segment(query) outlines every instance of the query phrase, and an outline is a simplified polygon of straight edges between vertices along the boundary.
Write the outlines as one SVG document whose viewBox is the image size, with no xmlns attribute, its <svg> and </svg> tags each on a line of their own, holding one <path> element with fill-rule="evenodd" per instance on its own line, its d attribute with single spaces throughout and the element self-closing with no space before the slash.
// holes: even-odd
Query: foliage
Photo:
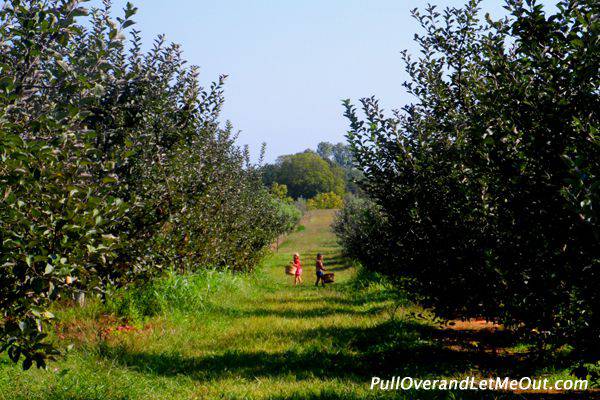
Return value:
<svg viewBox="0 0 600 400">
<path fill-rule="evenodd" d="M 412 11 L 426 33 L 415 37 L 423 55 L 416 61 L 405 53 L 406 71 L 412 79 L 404 85 L 417 100 L 388 117 L 373 97 L 360 100 L 366 117 L 363 121 L 348 101 L 345 110 L 351 124 L 349 139 L 357 163 L 365 174 L 364 190 L 373 198 L 385 219 L 393 245 L 384 251 L 387 262 L 375 261 L 371 267 L 392 277 L 405 276 L 410 288 L 445 317 L 481 316 L 519 329 L 537 339 L 553 345 L 572 344 L 583 357 L 597 357 L 600 323 L 597 307 L 599 297 L 598 209 L 600 145 L 598 133 L 600 43 L 597 2 L 591 1 L 559 1 L 557 13 L 547 16 L 535 1 L 508 0 L 509 17 L 503 20 L 479 19 L 478 1 L 470 1 L 464 9 L 448 9 L 441 13 L 431 6 L 424 12 Z M 338 230 L 351 248 L 357 236 L 343 215 Z M 363 217 L 358 216 L 353 223 L 366 227 Z M 380 234 L 376 232 L 367 242 L 376 243 Z"/>
<path fill-rule="evenodd" d="M 307 206 L 308 210 L 319 209 L 337 209 L 343 207 L 343 198 L 337 194 L 333 192 L 326 193 L 320 193 L 315 196 L 307 201 Z"/>
<path fill-rule="evenodd" d="M 74 24 L 74 18 L 86 12 L 75 3 L 54 1 L 49 3 L 10 1 L 0 11 L 0 34 L 2 51 L 0 105 L 0 181 L 2 196 L 0 207 L 0 307 L 3 315 L 0 324 L 0 351 L 7 350 L 11 359 L 16 362 L 23 358 L 23 368 L 28 369 L 34 361 L 38 367 L 44 366 L 46 356 L 55 354 L 56 350 L 41 342 L 46 335 L 41 326 L 53 317 L 45 306 L 75 284 L 96 285 L 98 275 L 110 265 L 121 239 L 111 234 L 127 210 L 123 202 L 109 192 L 116 163 L 99 159 L 94 143 L 95 133 L 87 128 L 85 118 L 90 112 L 90 104 L 99 103 L 103 88 L 86 74 L 64 62 L 74 51 L 72 39 L 82 35 L 81 28 Z M 122 26 L 131 23 L 127 16 L 101 42 L 106 47 L 117 46 L 118 39 L 114 33 Z M 107 61 L 104 56 L 90 52 L 89 57 L 95 56 L 98 64 Z"/>
<path fill-rule="evenodd" d="M 111 19 L 110 0 L 106 0 L 102 9 L 92 9 L 87 23 L 78 24 L 75 19 L 90 13 L 76 1 L 49 0 L 45 2 L 10 0 L 0 10 L 0 45 L 3 57 L 0 63 L 0 258 L 0 351 L 7 351 L 13 362 L 23 358 L 23 367 L 44 366 L 46 357 L 58 354 L 45 340 L 44 324 L 54 316 L 47 310 L 48 304 L 77 290 L 98 290 L 104 297 L 106 286 L 122 286 L 137 278 L 150 278 L 169 265 L 183 269 L 227 266 L 235 270 L 250 270 L 265 249 L 286 225 L 282 222 L 281 212 L 262 183 L 258 169 L 249 163 L 247 150 L 237 147 L 232 126 L 219 127 L 218 116 L 223 100 L 223 76 L 206 90 L 199 86 L 197 67 L 186 67 L 179 45 L 166 45 L 163 37 L 158 38 L 153 49 L 142 55 L 138 31 L 132 31 L 129 49 L 124 44 L 126 29 L 135 23 L 131 19 L 137 10 L 128 2 L 121 18 Z"/>
<path fill-rule="evenodd" d="M 373 271 L 391 271 L 399 260 L 394 258 L 394 239 L 385 214 L 377 204 L 366 198 L 351 196 L 347 196 L 344 200 L 343 208 L 338 211 L 331 228 L 336 235 L 345 256 L 358 261 Z M 401 276 L 390 275 L 392 279 L 397 279 Z"/>
<path fill-rule="evenodd" d="M 315 153 L 311 151 L 290 155 L 281 156 L 275 164 L 265 166 L 263 170 L 264 181 L 268 186 L 275 182 L 286 185 L 290 196 L 296 199 L 300 197 L 309 198 L 313 197 L 319 193 L 334 192 L 343 196 L 345 186 L 344 179 L 344 173 L 342 169 L 334 165 L 327 162 Z"/>
<path fill-rule="evenodd" d="M 333 144 L 332 144 L 328 142 L 320 142 L 317 146 L 316 153 L 324 159 L 329 160 L 333 155 Z"/>
<path fill-rule="evenodd" d="M 287 195 L 287 186 L 283 184 L 279 184 L 275 182 L 271 185 L 270 191 L 274 198 L 275 199 L 274 206 L 277 211 L 276 218 L 275 220 L 271 222 L 273 228 L 276 232 L 283 233 L 289 233 L 295 228 L 304 212 L 301 208 L 299 208 L 292 198 Z"/>
<path fill-rule="evenodd" d="M 326 160 L 331 161 L 341 167 L 345 169 L 349 169 L 353 167 L 353 158 L 350 146 L 347 144 L 341 142 L 334 144 L 327 142 L 320 142 L 317 147 L 317 154 Z"/>
<path fill-rule="evenodd" d="M 292 231 L 296 226 L 299 222 L 302 216 L 303 212 L 296 205 L 291 203 L 292 202 L 276 200 L 275 205 L 277 212 L 276 219 L 270 224 L 273 224 L 273 228 L 276 232 L 283 233 L 288 233 Z"/>
<path fill-rule="evenodd" d="M 275 164 L 263 166 L 263 176 L 264 182 L 277 190 L 283 190 L 274 184 L 285 186 L 287 191 L 289 185 L 294 185 L 292 197 L 297 198 L 301 197 L 310 198 L 320 193 L 334 192 L 341 196 L 346 192 L 355 193 L 359 190 L 357 182 L 362 176 L 361 172 L 353 166 L 353 159 L 349 145 L 342 143 L 333 144 L 328 142 L 320 142 L 315 153 L 311 149 L 299 154 L 280 156 Z M 321 161 L 325 161 L 329 165 L 326 165 Z M 317 159 L 317 154 L 322 160 Z"/>
<path fill-rule="evenodd" d="M 327 142 L 320 142 L 317 147 L 317 154 L 327 161 L 341 168 L 344 172 L 346 191 L 353 194 L 358 194 L 360 189 L 358 183 L 362 178 L 362 172 L 354 166 L 354 160 L 351 149 L 349 145 L 341 142 L 334 144 Z"/>
<path fill-rule="evenodd" d="M 288 189 L 287 191 L 287 186 L 284 184 L 280 184 L 276 182 L 273 182 L 270 189 L 271 194 L 277 199 L 278 199 L 287 203 L 292 203 L 293 199 L 287 195 Z"/>
</svg>

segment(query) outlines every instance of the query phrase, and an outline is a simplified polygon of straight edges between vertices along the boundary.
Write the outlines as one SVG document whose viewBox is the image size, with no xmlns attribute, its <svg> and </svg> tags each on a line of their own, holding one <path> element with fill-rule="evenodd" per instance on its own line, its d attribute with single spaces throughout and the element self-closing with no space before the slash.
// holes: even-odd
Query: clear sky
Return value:
<svg viewBox="0 0 600 400">
<path fill-rule="evenodd" d="M 224 120 L 229 119 L 241 132 L 239 144 L 249 144 L 253 154 L 257 155 L 262 141 L 267 143 L 266 161 L 273 161 L 277 156 L 314 148 L 321 141 L 343 141 L 347 126 L 340 100 L 348 97 L 355 101 L 361 97 L 376 95 L 386 109 L 398 108 L 409 100 L 401 85 L 406 78 L 400 54 L 402 48 L 416 53 L 412 38 L 418 27 L 408 11 L 414 7 L 426 7 L 427 1 L 417 0 L 272 0 L 141 0 L 131 2 L 140 8 L 135 18 L 146 47 L 150 46 L 155 36 L 163 32 L 169 41 L 180 43 L 188 62 L 200 66 L 202 83 L 207 84 L 222 74 L 229 74 L 225 89 L 226 101 L 222 115 Z M 502 0 L 484 0 L 482 8 L 493 16 L 503 16 Z M 467 0 L 429 0 L 440 7 L 462 5 Z M 114 9 L 121 9 L 127 1 L 114 0 Z"/>
</svg>

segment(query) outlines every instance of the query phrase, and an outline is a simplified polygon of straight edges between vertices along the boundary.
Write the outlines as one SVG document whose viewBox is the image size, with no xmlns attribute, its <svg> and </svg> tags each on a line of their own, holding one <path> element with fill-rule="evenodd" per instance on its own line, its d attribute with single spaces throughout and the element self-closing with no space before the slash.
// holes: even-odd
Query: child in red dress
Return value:
<svg viewBox="0 0 600 400">
<path fill-rule="evenodd" d="M 299 255 L 298 253 L 295 253 L 293 257 L 293 263 L 296 268 L 295 275 L 294 285 L 296 286 L 298 284 L 302 284 L 302 276 L 301 278 L 302 272 L 302 268 Z"/>
</svg>

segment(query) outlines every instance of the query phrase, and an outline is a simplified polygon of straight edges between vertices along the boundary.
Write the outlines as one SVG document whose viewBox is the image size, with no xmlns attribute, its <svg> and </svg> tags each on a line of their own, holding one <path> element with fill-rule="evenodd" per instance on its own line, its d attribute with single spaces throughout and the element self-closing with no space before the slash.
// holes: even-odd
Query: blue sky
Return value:
<svg viewBox="0 0 600 400">
<path fill-rule="evenodd" d="M 163 32 L 169 41 L 180 43 L 189 62 L 200 66 L 202 83 L 207 84 L 222 74 L 228 74 L 223 120 L 229 119 L 241 132 L 239 144 L 249 144 L 253 155 L 257 154 L 263 141 L 267 143 L 266 161 L 273 161 L 277 156 L 314 148 L 319 141 L 343 142 L 347 126 L 340 100 L 348 97 L 356 102 L 361 97 L 376 95 L 386 109 L 398 108 L 409 100 L 401 85 L 406 78 L 400 54 L 402 48 L 416 53 L 412 39 L 417 27 L 409 12 L 412 8 L 426 6 L 427 2 L 419 0 L 222 0 L 145 0 L 131 2 L 140 8 L 135 18 L 146 47 L 150 46 L 155 36 Z M 483 0 L 483 9 L 495 16 L 503 15 L 502 0 Z M 430 0 L 440 7 L 462 5 L 465 0 Z M 114 0 L 115 10 L 122 8 L 127 1 Z"/>
</svg>

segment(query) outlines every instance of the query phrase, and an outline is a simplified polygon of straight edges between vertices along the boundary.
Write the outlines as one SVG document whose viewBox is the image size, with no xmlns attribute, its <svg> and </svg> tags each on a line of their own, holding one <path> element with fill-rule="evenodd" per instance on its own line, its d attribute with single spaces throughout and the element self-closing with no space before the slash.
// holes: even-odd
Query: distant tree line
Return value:
<svg viewBox="0 0 600 400">
<path fill-rule="evenodd" d="M 309 149 L 303 152 L 295 154 L 280 156 L 275 163 L 265 165 L 262 169 L 264 182 L 268 187 L 276 184 L 285 185 L 290 196 L 295 199 L 301 198 L 310 199 L 320 194 L 331 193 L 341 197 L 346 193 L 354 193 L 359 189 L 356 183 L 362 175 L 353 165 L 353 158 L 350 147 L 346 144 L 342 143 L 333 144 L 328 142 L 319 142 L 316 152 Z"/>
<path fill-rule="evenodd" d="M 148 280 L 168 267 L 184 272 L 200 268 L 229 268 L 240 271 L 250 271 L 275 237 L 292 228 L 300 215 L 271 194 L 262 183 L 260 170 L 249 162 L 248 151 L 235 145 L 236 134 L 230 124 L 223 126 L 217 121 L 223 101 L 223 77 L 206 89 L 199 86 L 197 68 L 186 66 L 180 47 L 159 37 L 150 51 L 143 54 L 138 30 L 131 31 L 129 46 L 124 32 L 133 24 L 134 7 L 128 3 L 121 17 L 112 20 L 109 0 L 102 7 L 88 10 L 76 1 L 7 0 L 0 9 L 0 293 L 0 352 L 6 351 L 13 361 L 23 360 L 23 367 L 44 366 L 46 359 L 59 353 L 46 339 L 47 324 L 54 318 L 48 307 L 53 301 L 70 297 L 74 291 L 93 291 L 105 297 L 111 287 L 123 286 L 140 279 Z"/>
</svg>

